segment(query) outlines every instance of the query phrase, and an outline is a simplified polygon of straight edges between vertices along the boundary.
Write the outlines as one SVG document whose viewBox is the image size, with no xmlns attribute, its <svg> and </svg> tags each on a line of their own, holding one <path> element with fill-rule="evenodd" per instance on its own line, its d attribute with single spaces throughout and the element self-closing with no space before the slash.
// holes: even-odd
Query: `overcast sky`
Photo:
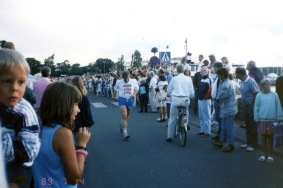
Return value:
<svg viewBox="0 0 283 188">
<path fill-rule="evenodd" d="M 151 48 L 156 47 L 161 51 L 165 50 L 167 44 L 172 57 L 185 56 L 185 41 L 187 37 L 187 50 L 192 53 L 192 60 L 197 60 L 198 55 L 202 54 L 208 59 L 208 55 L 213 53 L 219 61 L 221 57 L 225 56 L 234 64 L 246 64 L 248 60 L 255 60 L 258 66 L 283 66 L 283 19 L 282 3 L 278 0 L 190 0 L 164 0 L 160 1 L 146 0 L 105 0 L 101 1 L 89 0 L 0 0 L 0 40 L 12 41 L 15 45 L 17 50 L 23 53 L 25 57 L 33 57 L 42 62 L 48 57 L 55 53 L 55 64 L 68 59 L 71 64 L 78 63 L 85 66 L 99 58 L 109 58 L 116 62 L 123 54 L 126 61 L 130 61 L 135 50 L 140 50 L 143 60 L 148 60 L 152 55 Z"/>
</svg>

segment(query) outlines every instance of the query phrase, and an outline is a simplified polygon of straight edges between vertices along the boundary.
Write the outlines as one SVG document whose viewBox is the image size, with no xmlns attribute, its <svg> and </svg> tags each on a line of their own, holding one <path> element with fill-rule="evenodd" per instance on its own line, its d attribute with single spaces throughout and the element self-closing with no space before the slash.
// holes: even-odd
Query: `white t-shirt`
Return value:
<svg viewBox="0 0 283 188">
<path fill-rule="evenodd" d="M 129 80 L 126 84 L 123 79 L 119 80 L 118 80 L 114 88 L 117 92 L 118 90 L 118 96 L 121 97 L 128 99 L 130 98 L 130 96 L 135 92 L 133 91 L 138 91 L 139 89 L 139 87 L 137 81 L 134 79 L 129 79 Z"/>
</svg>

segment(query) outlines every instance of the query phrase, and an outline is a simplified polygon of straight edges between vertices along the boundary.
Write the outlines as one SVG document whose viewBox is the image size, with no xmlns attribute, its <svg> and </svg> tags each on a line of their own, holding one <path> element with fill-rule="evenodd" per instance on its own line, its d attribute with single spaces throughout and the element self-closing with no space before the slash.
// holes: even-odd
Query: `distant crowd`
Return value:
<svg viewBox="0 0 283 188">
<path fill-rule="evenodd" d="M 97 96 L 109 97 L 113 100 L 118 100 L 121 116 L 121 132 L 127 141 L 130 137 L 127 131 L 128 125 L 128 120 L 132 107 L 139 106 L 139 113 L 159 113 L 158 122 L 162 123 L 168 121 L 168 127 L 167 142 L 172 142 L 172 131 L 176 123 L 176 105 L 178 101 L 184 101 L 188 107 L 193 99 L 194 115 L 199 116 L 200 126 L 199 137 L 213 139 L 213 146 L 220 149 L 227 142 L 227 146 L 221 151 L 228 153 L 235 149 L 234 119 L 238 111 L 239 100 L 244 109 L 245 123 L 247 142 L 240 147 L 251 153 L 258 146 L 258 134 L 262 136 L 263 155 L 258 158 L 259 161 L 273 162 L 273 149 L 276 133 L 275 128 L 282 123 L 283 117 L 282 107 L 283 103 L 283 76 L 278 77 L 276 84 L 276 93 L 270 90 L 271 85 L 269 80 L 264 78 L 262 73 L 256 66 L 256 61 L 248 61 L 246 67 L 238 67 L 233 74 L 229 73 L 231 65 L 227 57 L 223 57 L 218 62 L 214 54 L 208 56 L 209 60 L 204 59 L 204 55 L 199 55 L 198 70 L 192 77 L 190 67 L 185 58 L 178 64 L 154 66 L 150 65 L 139 68 L 132 67 L 125 71 L 116 71 L 106 74 L 75 76 L 77 75 L 62 78 L 51 78 L 51 68 L 47 66 L 42 67 L 40 71 L 34 75 L 30 75 L 30 68 L 25 59 L 15 48 L 12 42 L 7 42 L 4 49 L 0 49 L 0 126 L 2 151 L 0 161 L 5 164 L 0 166 L 0 177 L 11 187 L 42 187 L 49 185 L 56 187 L 76 187 L 82 176 L 85 163 L 85 159 L 88 155 L 87 146 L 91 135 L 88 129 L 94 125 L 95 119 L 92 115 L 90 103 L 87 97 L 87 93 Z M 211 123 L 219 124 L 217 136 L 211 137 Z M 235 76 L 240 82 L 234 81 Z M 189 115 L 187 110 L 187 123 Z M 239 99 L 236 94 L 240 95 Z"/>
</svg>

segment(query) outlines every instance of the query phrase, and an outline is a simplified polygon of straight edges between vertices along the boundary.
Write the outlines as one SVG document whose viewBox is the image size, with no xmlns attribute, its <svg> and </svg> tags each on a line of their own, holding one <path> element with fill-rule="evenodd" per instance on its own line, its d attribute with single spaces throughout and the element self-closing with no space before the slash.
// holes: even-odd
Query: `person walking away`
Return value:
<svg viewBox="0 0 283 188">
<path fill-rule="evenodd" d="M 267 162 L 273 162 L 273 144 L 274 136 L 273 138 L 274 132 L 274 123 L 276 123 L 283 120 L 283 114 L 279 98 L 276 92 L 271 91 L 271 84 L 269 80 L 267 79 L 263 79 L 260 84 L 261 92 L 256 96 L 254 108 L 254 118 L 255 122 L 257 122 L 258 129 L 258 133 L 261 134 L 262 140 L 262 144 L 264 153 L 265 154 L 258 158 L 259 161 L 263 161 L 267 160 Z"/>
<path fill-rule="evenodd" d="M 122 74 L 122 79 L 118 81 L 117 82 L 115 86 L 116 96 L 118 96 L 118 101 L 121 115 L 121 119 L 120 130 L 123 134 L 125 140 L 129 140 L 130 136 L 127 129 L 128 127 L 128 121 L 131 111 L 133 107 L 134 98 L 139 90 L 139 86 L 135 80 L 130 79 L 128 71 L 124 71 Z"/>
</svg>

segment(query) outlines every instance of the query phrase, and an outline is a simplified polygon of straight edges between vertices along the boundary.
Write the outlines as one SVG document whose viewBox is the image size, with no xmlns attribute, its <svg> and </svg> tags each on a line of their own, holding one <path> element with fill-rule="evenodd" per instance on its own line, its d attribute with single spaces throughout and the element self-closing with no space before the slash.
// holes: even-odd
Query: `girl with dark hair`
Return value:
<svg viewBox="0 0 283 188">
<path fill-rule="evenodd" d="M 72 131 L 74 127 L 74 121 L 77 115 L 80 111 L 77 104 L 81 101 L 82 96 L 79 90 L 72 85 L 61 82 L 56 82 L 48 85 L 44 93 L 39 111 L 39 115 L 43 125 L 42 130 L 42 144 L 38 155 L 33 164 L 32 171 L 33 169 L 35 187 L 44 187 L 47 185 L 51 185 L 54 187 L 77 187 L 77 183 L 81 179 L 87 154 L 86 147 L 90 137 L 90 134 L 86 128 L 80 128 L 76 136 L 76 145 L 75 147 Z"/>
</svg>

